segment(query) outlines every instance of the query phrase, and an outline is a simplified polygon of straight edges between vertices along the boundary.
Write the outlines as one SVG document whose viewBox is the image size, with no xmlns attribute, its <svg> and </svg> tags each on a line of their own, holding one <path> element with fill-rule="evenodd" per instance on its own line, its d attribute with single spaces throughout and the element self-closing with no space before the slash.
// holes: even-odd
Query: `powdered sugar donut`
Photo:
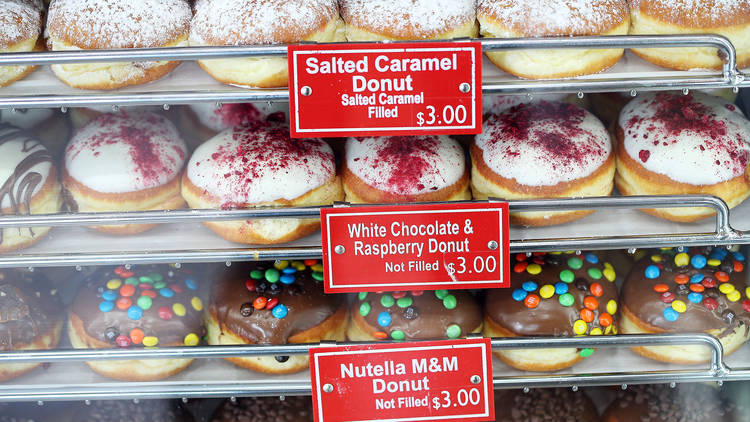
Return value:
<svg viewBox="0 0 750 422">
<path fill-rule="evenodd" d="M 539 0 L 532 2 L 521 0 L 480 0 L 477 9 L 477 13 L 481 34 L 486 37 L 503 38 L 555 36 L 612 35 L 624 35 L 628 33 L 629 17 L 626 0 Z M 523 77 L 536 79 L 569 77 L 599 72 L 612 66 L 619 60 L 623 53 L 623 49 L 557 49 L 513 50 L 488 52 L 487 55 L 493 63 L 506 72 Z"/>
<path fill-rule="evenodd" d="M 12 126 L 2 124 L 0 128 L 0 203 L 2 214 L 45 214 L 58 212 L 62 206 L 61 190 L 53 157 L 40 141 L 33 138 L 30 134 Z M 32 228 L 7 228 L 0 230 L 0 252 L 10 251 L 29 246 L 35 243 L 50 231 L 50 227 L 34 227 Z"/>
<path fill-rule="evenodd" d="M 31 0 L 0 0 L 0 53 L 12 53 L 33 51 L 40 48 L 39 39 L 42 28 L 42 12 L 41 5 Z M 0 86 L 5 86 L 24 77 L 33 71 L 36 66 L 22 65 L 24 66 L 0 66 Z"/>
<path fill-rule="evenodd" d="M 498 115 L 492 115 L 485 119 L 482 133 L 477 135 L 470 149 L 472 164 L 472 190 L 475 199 L 495 197 L 507 199 L 602 196 L 609 195 L 612 189 L 615 166 L 610 137 L 602 123 L 588 111 L 567 103 L 542 102 L 535 104 L 524 104 L 514 107 Z M 589 214 L 594 211 L 511 212 L 510 221 L 515 224 L 536 226 L 556 224 L 574 220 Z"/>
<path fill-rule="evenodd" d="M 466 37 L 477 37 L 478 33 L 474 0 L 342 0 L 340 4 L 342 17 L 346 23 L 346 38 L 350 41 L 407 40 L 430 39 L 448 39 Z"/>
<path fill-rule="evenodd" d="M 197 46 L 245 45 L 264 44 L 289 44 L 304 41 L 327 42 L 345 41 L 343 23 L 338 13 L 337 0 L 313 0 L 299 1 L 277 0 L 198 0 L 194 6 L 195 13 L 191 24 L 190 45 Z M 199 60 L 200 66 L 213 77 L 221 82 L 243 86 L 266 87 L 279 87 L 287 85 L 288 79 L 287 58 L 282 56 L 276 57 L 255 57 L 242 58 Z"/>
<path fill-rule="evenodd" d="M 697 92 L 686 95 L 679 93 L 660 92 L 646 94 L 631 101 L 620 114 L 616 130 L 617 142 L 617 175 L 615 181 L 620 192 L 625 195 L 700 194 L 711 194 L 720 197 L 731 207 L 736 206 L 750 195 L 750 173 L 747 168 L 750 155 L 750 123 L 734 105 L 721 98 Z M 694 221 L 715 214 L 712 210 L 705 208 L 672 208 L 643 210 L 651 214 L 674 221 Z"/>
<path fill-rule="evenodd" d="M 206 140 L 227 129 L 248 124 L 259 121 L 270 120 L 280 122 L 286 122 L 289 108 L 288 103 L 284 102 L 275 103 L 267 102 L 255 102 L 253 103 L 231 103 L 223 104 L 219 107 L 212 103 L 195 103 L 180 108 L 179 115 L 179 125 L 183 133 L 187 135 L 189 144 L 193 149 Z"/>
<path fill-rule="evenodd" d="M 66 148 L 62 176 L 68 208 L 75 212 L 132 211 L 182 208 L 185 202 L 180 195 L 180 176 L 186 159 L 187 147 L 172 123 L 164 117 L 153 113 L 104 114 L 88 123 L 75 134 Z M 155 226 L 156 225 L 121 225 L 95 226 L 100 231 L 119 234 L 139 233 Z"/>
<path fill-rule="evenodd" d="M 235 127 L 220 133 L 197 148 L 191 158 L 183 178 L 182 194 L 191 208 L 247 208 L 263 206 L 301 206 L 330 204 L 343 198 L 341 182 L 336 173 L 335 159 L 330 146 L 320 139 L 290 139 L 288 127 L 274 122 L 257 122 L 251 125 Z M 316 231 L 319 226 L 319 219 L 261 219 L 241 221 L 209 222 L 203 223 L 225 239 L 236 242 L 251 244 L 269 244 L 286 242 L 303 237 Z"/>
<path fill-rule="evenodd" d="M 736 49 L 738 65 L 740 68 L 750 66 L 750 0 L 630 0 L 631 21 L 630 34 L 697 34 L 702 33 L 723 35 L 729 39 Z M 698 68 L 721 69 L 723 61 L 715 47 L 690 47 L 688 48 L 633 48 L 633 52 L 643 58 L 658 65 L 676 69 L 687 70 Z"/>
<path fill-rule="evenodd" d="M 191 14 L 190 5 L 184 0 L 56 0 L 50 5 L 47 22 L 48 49 L 56 51 L 92 49 L 141 48 L 186 46 Z M 50 66 L 54 73 L 64 82 L 72 87 L 88 89 L 114 89 L 125 86 L 145 83 L 163 77 L 180 63 L 175 61 L 144 61 L 134 62 L 68 64 L 58 64 Z"/>
<path fill-rule="evenodd" d="M 458 142 L 447 136 L 395 136 L 384 137 L 349 138 L 346 143 L 346 157 L 342 172 L 343 183 L 347 201 L 353 203 L 416 202 L 472 199 L 469 189 L 469 175 L 465 163 L 464 153 Z"/>
</svg>

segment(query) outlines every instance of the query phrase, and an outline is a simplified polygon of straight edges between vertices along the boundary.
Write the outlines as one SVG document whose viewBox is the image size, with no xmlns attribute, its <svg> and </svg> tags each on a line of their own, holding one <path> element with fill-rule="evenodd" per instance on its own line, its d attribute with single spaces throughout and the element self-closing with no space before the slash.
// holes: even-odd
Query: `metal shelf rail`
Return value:
<svg viewBox="0 0 750 422">
<path fill-rule="evenodd" d="M 683 233 L 563 238 L 557 239 L 531 239 L 511 240 L 510 253 L 548 251 L 641 248 L 712 245 L 730 245 L 750 243 L 750 236 L 732 228 L 729 219 L 729 209 L 724 201 L 717 197 L 708 195 L 678 195 L 674 196 L 658 196 L 602 197 L 509 201 L 510 211 L 578 210 L 629 209 L 684 207 L 709 207 L 716 212 L 714 231 L 705 233 Z M 32 254 L 26 253 L 0 255 L 0 267 L 81 266 L 85 265 L 163 263 L 220 262 L 284 259 L 317 259 L 322 257 L 322 248 L 317 246 L 283 247 L 242 247 L 223 249 L 179 250 L 160 251 L 156 250 L 144 250 L 124 253 L 120 252 Z M 321 207 L 302 207 L 298 208 L 266 208 L 231 210 L 185 210 L 95 213 L 75 213 L 36 215 L 3 216 L 0 220 L 0 228 L 47 226 L 82 226 L 116 224 L 175 223 L 247 219 L 319 217 Z M 334 207 L 357 206 L 338 202 Z"/>
<path fill-rule="evenodd" d="M 509 94 L 555 93 L 580 93 L 630 90 L 632 96 L 640 90 L 737 88 L 745 83 L 745 76 L 737 70 L 736 50 L 727 38 L 717 35 L 627 35 L 614 36 L 497 39 L 485 38 L 470 40 L 482 43 L 483 51 L 517 49 L 580 48 L 682 47 L 717 47 L 725 61 L 721 72 L 708 72 L 704 75 L 687 74 L 683 76 L 659 77 L 644 75 L 628 77 L 607 77 L 606 73 L 594 77 L 550 80 L 529 80 L 515 79 L 505 82 L 483 84 L 484 93 Z M 288 101 L 288 89 L 254 89 L 235 88 L 217 91 L 121 92 L 82 91 L 67 95 L 4 95 L 0 88 L 0 108 L 78 107 L 110 105 L 118 106 L 183 104 L 201 102 L 223 103 L 257 101 Z M 181 47 L 144 49 L 92 50 L 10 53 L 0 55 L 0 65 L 39 65 L 125 61 L 190 60 L 260 56 L 280 56 L 286 54 L 286 45 L 270 46 Z M 395 48 L 400 42 L 390 42 Z"/>
<path fill-rule="evenodd" d="M 563 337 L 493 338 L 491 342 L 493 349 L 544 348 L 564 347 L 573 348 L 603 348 L 668 345 L 702 345 L 711 349 L 711 360 L 707 368 L 685 369 L 668 369 L 644 372 L 633 371 L 612 373 L 562 374 L 537 374 L 493 378 L 494 388 L 526 388 L 567 386 L 576 389 L 581 386 L 643 384 L 648 383 L 715 382 L 750 379 L 750 369 L 732 369 L 724 362 L 724 350 L 719 340 L 710 334 L 690 334 L 626 335 L 609 336 Z M 109 398 L 188 398 L 229 397 L 260 395 L 310 395 L 311 388 L 308 380 L 285 380 L 272 378 L 244 383 L 240 381 L 214 382 L 177 381 L 104 383 L 100 385 L 88 385 L 44 386 L 13 385 L 8 388 L 0 388 L 0 401 L 87 400 Z M 0 364 L 19 363 L 58 363 L 103 360 L 190 358 L 202 359 L 247 356 L 292 355 L 308 354 L 309 349 L 320 346 L 366 344 L 347 342 L 325 342 L 310 344 L 181 347 L 158 349 L 39 350 L 35 351 L 14 351 L 0 352 Z"/>
</svg>

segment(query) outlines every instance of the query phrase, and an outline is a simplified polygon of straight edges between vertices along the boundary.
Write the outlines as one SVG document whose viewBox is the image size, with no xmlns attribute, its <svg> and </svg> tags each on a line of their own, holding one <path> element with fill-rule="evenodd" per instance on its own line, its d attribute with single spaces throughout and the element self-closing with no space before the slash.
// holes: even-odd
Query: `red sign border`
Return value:
<svg viewBox="0 0 750 422">
<path fill-rule="evenodd" d="M 322 405 L 320 401 L 323 393 L 319 377 L 317 355 L 379 353 L 388 353 L 388 351 L 401 352 L 412 348 L 416 350 L 453 348 L 462 347 L 480 347 L 484 349 L 482 354 L 484 362 L 483 367 L 484 372 L 482 377 L 483 389 L 486 393 L 488 415 L 473 415 L 452 418 L 441 416 L 436 416 L 432 418 L 416 418 L 412 417 L 396 419 L 388 419 L 388 421 L 447 421 L 490 421 L 495 420 L 493 372 L 493 364 L 491 338 L 466 338 L 464 339 L 428 341 L 397 343 L 378 343 L 374 344 L 316 347 L 310 348 L 308 353 L 314 418 L 315 422 L 325 422 L 322 417 Z M 364 419 L 356 422 L 372 422 L 385 421 L 384 419 Z"/>
<path fill-rule="evenodd" d="M 438 135 L 468 135 L 481 133 L 482 127 L 483 110 L 482 97 L 482 76 L 483 60 L 481 43 L 476 41 L 429 41 L 425 42 L 363 43 L 290 44 L 287 48 L 288 71 L 289 117 L 290 137 L 295 138 L 326 137 L 373 136 L 423 135 L 429 134 Z M 473 79 L 471 85 L 473 113 L 471 113 L 473 125 L 466 127 L 458 128 L 454 126 L 442 127 L 417 127 L 392 129 L 384 128 L 338 128 L 318 129 L 302 132 L 298 128 L 299 121 L 297 108 L 299 92 L 297 73 L 297 57 L 300 53 L 317 54 L 332 54 L 343 52 L 350 53 L 357 50 L 367 51 L 390 50 L 390 52 L 406 52 L 413 50 L 464 51 L 468 50 L 472 52 Z"/>
<path fill-rule="evenodd" d="M 366 291 L 432 290 L 445 289 L 505 288 L 509 286 L 510 276 L 509 220 L 509 208 L 507 202 L 494 202 L 474 203 L 461 202 L 452 204 L 433 204 L 427 203 L 421 204 L 383 205 L 322 208 L 320 215 L 322 251 L 322 262 L 324 266 L 324 293 L 356 293 Z M 472 211 L 497 211 L 501 213 L 500 217 L 501 221 L 500 226 L 503 235 L 497 251 L 500 256 L 501 264 L 499 266 L 503 280 L 507 280 L 506 286 L 502 286 L 500 280 L 458 282 L 454 281 L 441 281 L 429 283 L 407 283 L 397 286 L 390 283 L 373 287 L 364 287 L 358 285 L 339 287 L 334 286 L 332 282 L 332 266 L 330 261 L 332 254 L 329 227 L 328 221 L 331 215 L 370 214 L 393 213 L 404 214 L 415 208 L 420 208 L 424 211 L 443 212 L 450 208 L 451 212 Z"/>
</svg>

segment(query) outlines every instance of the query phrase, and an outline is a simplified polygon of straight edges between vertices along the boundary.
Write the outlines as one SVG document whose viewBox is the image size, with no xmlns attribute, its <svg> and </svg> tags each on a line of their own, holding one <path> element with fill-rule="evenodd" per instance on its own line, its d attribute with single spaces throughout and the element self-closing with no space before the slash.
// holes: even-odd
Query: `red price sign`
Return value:
<svg viewBox="0 0 750 422">
<path fill-rule="evenodd" d="M 490 339 L 472 339 L 411 343 L 313 348 L 309 351 L 315 422 L 366 421 L 494 421 L 494 406 Z"/>
<path fill-rule="evenodd" d="M 373 291 L 509 287 L 508 203 L 456 203 L 452 204 L 425 204 L 339 208 L 325 208 L 321 210 L 321 227 L 323 235 L 324 288 L 326 293 Z"/>
<path fill-rule="evenodd" d="M 482 122 L 481 71 L 481 44 L 476 42 L 422 42 L 418 43 L 302 45 L 288 47 L 289 73 L 290 123 L 292 137 L 403 135 L 426 134 L 475 134 L 481 132 Z"/>
</svg>

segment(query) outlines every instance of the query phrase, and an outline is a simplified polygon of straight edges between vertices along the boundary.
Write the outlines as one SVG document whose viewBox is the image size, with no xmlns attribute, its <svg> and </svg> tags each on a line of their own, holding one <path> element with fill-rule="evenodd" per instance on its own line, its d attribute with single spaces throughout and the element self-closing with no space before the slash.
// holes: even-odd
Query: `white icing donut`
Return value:
<svg viewBox="0 0 750 422">
<path fill-rule="evenodd" d="M 14 208 L 17 213 L 19 205 L 28 206 L 24 198 L 27 194 L 29 188 L 33 188 L 28 198 L 38 193 L 45 184 L 51 168 L 53 160 L 51 155 L 41 142 L 28 136 L 17 128 L 4 124 L 0 128 L 0 181 L 1 193 L 0 208 Z"/>
<path fill-rule="evenodd" d="M 104 193 L 122 193 L 138 191 L 164 185 L 179 175 L 186 159 L 187 148 L 172 122 L 159 114 L 134 112 L 130 114 L 103 114 L 85 125 L 75 134 L 66 148 L 64 160 L 66 170 L 73 179 L 93 190 Z"/>
<path fill-rule="evenodd" d="M 436 191 L 454 184 L 465 174 L 465 158 L 463 150 L 457 142 L 448 136 L 409 136 L 348 138 L 346 144 L 346 166 L 355 175 L 369 185 L 383 191 L 400 195 L 417 195 Z"/>
<path fill-rule="evenodd" d="M 552 186 L 562 182 L 568 182 L 589 176 L 604 164 L 612 152 L 610 137 L 605 127 L 593 114 L 579 107 L 567 103 L 543 102 L 535 104 L 525 104 L 514 107 L 498 115 L 493 115 L 485 120 L 482 133 L 476 136 L 476 144 L 483 152 L 484 160 L 488 167 L 497 174 L 508 179 L 514 179 L 520 184 L 530 186 Z"/>
<path fill-rule="evenodd" d="M 323 185 L 335 176 L 335 162 L 333 152 L 329 145 L 320 139 L 289 139 L 288 127 L 273 123 L 258 123 L 253 125 L 228 129 L 202 144 L 194 151 L 187 168 L 187 177 L 197 187 L 218 198 L 222 207 L 270 202 L 281 199 L 292 200 Z"/>
<path fill-rule="evenodd" d="M 201 124 L 216 132 L 220 132 L 233 127 L 243 125 L 257 121 L 263 121 L 271 115 L 277 113 L 282 113 L 276 121 L 286 121 L 289 105 L 284 102 L 277 103 L 261 102 L 253 103 L 230 103 L 224 104 L 218 109 L 214 103 L 195 103 L 188 106 L 196 115 Z"/>
<path fill-rule="evenodd" d="M 33 2 L 28 0 L 0 0 L 0 48 L 7 48 L 24 41 L 37 38 L 40 34 L 42 25 L 41 14 L 41 7 Z"/>
<path fill-rule="evenodd" d="M 372 32 L 398 38 L 409 39 L 432 38 L 442 33 L 448 32 L 468 23 L 473 24 L 475 19 L 475 0 L 342 0 L 341 5 L 341 14 L 347 24 Z"/>
<path fill-rule="evenodd" d="M 510 108 L 521 104 L 536 103 L 542 101 L 563 101 L 569 94 L 542 94 L 531 97 L 524 95 L 483 95 L 483 113 L 499 114 Z"/>
<path fill-rule="evenodd" d="M 649 171 L 664 175 L 675 181 L 693 185 L 710 185 L 730 180 L 745 173 L 750 153 L 750 123 L 734 105 L 721 98 L 694 91 L 686 96 L 679 93 L 659 92 L 644 94 L 629 102 L 620 114 L 619 125 L 624 133 L 624 146 L 628 155 Z"/>
<path fill-rule="evenodd" d="M 14 110 L 4 109 L 0 110 L 0 123 L 5 123 L 24 129 L 34 129 L 35 127 L 49 118 L 54 114 L 54 110 L 47 108 L 42 108 L 38 109 L 30 109 Z"/>
</svg>

